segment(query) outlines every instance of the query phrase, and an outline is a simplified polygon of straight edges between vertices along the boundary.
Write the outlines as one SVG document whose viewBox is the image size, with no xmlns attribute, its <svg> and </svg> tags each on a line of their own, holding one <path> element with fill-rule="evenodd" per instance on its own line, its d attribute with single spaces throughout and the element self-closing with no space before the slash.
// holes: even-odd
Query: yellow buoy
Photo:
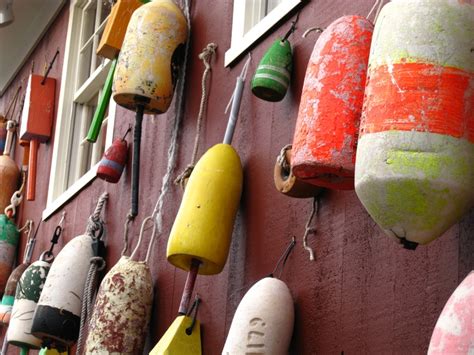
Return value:
<svg viewBox="0 0 474 355">
<path fill-rule="evenodd" d="M 182 315 L 176 318 L 175 320 L 160 340 L 160 341 L 152 350 L 149 354 L 152 355 L 163 355 L 186 354 L 200 355 L 202 353 L 201 344 L 200 325 L 198 320 L 194 320 L 190 317 Z"/>
<path fill-rule="evenodd" d="M 193 259 L 200 261 L 199 274 L 209 275 L 219 273 L 224 267 L 229 250 L 234 223 L 239 204 L 242 189 L 243 175 L 240 159 L 233 147 L 228 144 L 217 144 L 207 151 L 196 165 L 188 181 L 181 205 L 170 234 L 167 250 L 167 258 L 170 263 L 179 268 L 189 271 Z"/>
<path fill-rule="evenodd" d="M 144 105 L 144 113 L 161 113 L 166 112 L 171 102 L 180 66 L 184 57 L 184 50 L 187 37 L 187 24 L 186 19 L 179 7 L 171 0 L 155 0 L 138 8 L 131 17 L 119 56 L 114 79 L 114 100 L 120 105 L 129 109 L 135 110 L 138 102 Z"/>
</svg>

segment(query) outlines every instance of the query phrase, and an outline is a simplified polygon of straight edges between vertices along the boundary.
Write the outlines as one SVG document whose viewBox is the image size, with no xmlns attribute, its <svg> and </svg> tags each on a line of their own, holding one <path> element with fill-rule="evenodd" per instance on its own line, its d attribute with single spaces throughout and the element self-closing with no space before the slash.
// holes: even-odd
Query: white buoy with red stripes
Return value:
<svg viewBox="0 0 474 355">
<path fill-rule="evenodd" d="M 396 0 L 385 4 L 376 23 L 370 54 L 368 75 L 356 162 L 355 185 L 357 195 L 371 216 L 388 235 L 396 239 L 409 249 L 414 249 L 419 244 L 426 244 L 438 237 L 459 220 L 474 204 L 474 60 L 472 46 L 474 35 L 474 5 L 464 1 L 438 0 Z"/>
<path fill-rule="evenodd" d="M 439 317 L 432 335 L 428 351 L 428 355 L 461 354 L 474 354 L 474 271 L 471 271 L 468 275 L 455 290 L 448 300 Z"/>
</svg>

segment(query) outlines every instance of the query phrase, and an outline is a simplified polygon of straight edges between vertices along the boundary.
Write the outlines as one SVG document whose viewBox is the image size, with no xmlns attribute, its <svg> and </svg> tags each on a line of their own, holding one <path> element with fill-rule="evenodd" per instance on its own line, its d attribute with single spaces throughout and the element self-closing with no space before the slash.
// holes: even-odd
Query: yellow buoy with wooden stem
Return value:
<svg viewBox="0 0 474 355">
<path fill-rule="evenodd" d="M 136 216 L 138 211 L 140 152 L 140 146 L 143 116 L 144 113 L 159 114 L 167 111 L 171 102 L 180 67 L 184 58 L 185 43 L 188 35 L 188 27 L 186 19 L 179 7 L 172 0 L 157 0 L 146 4 L 137 9 L 131 17 L 118 59 L 113 86 L 113 99 L 121 106 L 136 111 L 136 122 L 134 132 L 132 175 L 132 198 L 131 215 Z"/>
<path fill-rule="evenodd" d="M 190 177 L 185 190 L 182 203 L 177 215 L 170 234 L 167 251 L 168 261 L 175 266 L 189 272 L 192 258 L 200 261 L 199 274 L 210 275 L 219 273 L 224 267 L 229 250 L 234 223 L 242 189 L 243 175 L 240 159 L 233 147 L 227 144 L 217 144 L 206 152 L 198 162 Z"/>
<path fill-rule="evenodd" d="M 208 275 L 219 273 L 224 267 L 229 250 L 233 227 L 239 204 L 242 190 L 243 176 L 242 168 L 239 156 L 231 145 L 238 117 L 246 73 L 250 62 L 250 57 L 245 64 L 242 73 L 238 78 L 232 98 L 232 107 L 228 123 L 222 144 L 217 144 L 204 154 L 196 165 L 188 181 L 184 195 L 168 241 L 167 255 L 168 261 L 175 266 L 189 271 L 178 311 L 179 316 L 153 349 L 150 354 L 155 355 L 188 353 L 189 349 L 195 349 L 193 354 L 201 355 L 201 345 L 199 324 L 195 325 L 191 330 L 192 337 L 186 337 L 186 329 L 185 325 L 189 320 L 189 305 L 195 282 L 198 273 Z"/>
</svg>

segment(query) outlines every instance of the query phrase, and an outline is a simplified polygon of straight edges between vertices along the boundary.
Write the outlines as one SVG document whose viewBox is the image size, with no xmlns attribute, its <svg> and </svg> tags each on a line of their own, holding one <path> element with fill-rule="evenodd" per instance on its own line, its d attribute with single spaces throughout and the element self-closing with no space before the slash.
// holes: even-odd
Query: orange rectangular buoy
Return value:
<svg viewBox="0 0 474 355">
<path fill-rule="evenodd" d="M 34 139 L 41 143 L 48 141 L 51 135 L 54 112 L 56 79 L 50 78 L 46 78 L 43 86 L 41 83 L 44 76 L 32 74 L 30 75 L 24 103 L 20 128 L 20 139 L 30 141 Z"/>
<path fill-rule="evenodd" d="M 55 104 L 55 95 L 56 79 L 50 78 L 44 78 L 43 76 L 31 74 L 28 82 L 20 127 L 20 140 L 30 141 L 29 172 L 27 184 L 27 200 L 32 202 L 35 198 L 36 171 L 37 169 L 37 152 L 39 144 L 48 141 L 51 135 Z"/>
<path fill-rule="evenodd" d="M 113 7 L 99 44 L 97 51 L 97 54 L 106 58 L 113 59 L 117 57 L 122 45 L 129 21 L 134 11 L 143 4 L 138 0 L 118 0 L 116 4 Z"/>
</svg>

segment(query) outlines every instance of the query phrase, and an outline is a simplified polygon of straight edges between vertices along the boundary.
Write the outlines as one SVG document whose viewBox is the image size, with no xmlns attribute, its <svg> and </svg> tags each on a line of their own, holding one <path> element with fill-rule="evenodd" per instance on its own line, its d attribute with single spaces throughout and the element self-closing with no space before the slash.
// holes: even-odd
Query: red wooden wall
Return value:
<svg viewBox="0 0 474 355">
<path fill-rule="evenodd" d="M 296 318 L 291 354 L 349 354 L 370 353 L 421 354 L 426 352 L 433 327 L 449 295 L 474 266 L 473 211 L 438 240 L 415 251 L 407 251 L 385 236 L 364 210 L 354 192 L 328 191 L 323 195 L 319 214 L 312 225 L 317 231 L 308 238 L 316 253 L 316 261 L 310 262 L 300 240 L 313 201 L 292 199 L 279 194 L 273 186 L 273 166 L 280 149 L 291 141 L 307 62 L 317 37 L 313 32 L 303 40 L 302 33 L 310 26 L 326 26 L 339 16 L 351 14 L 366 15 L 373 4 L 371 0 L 312 0 L 303 7 L 296 32 L 290 37 L 295 61 L 292 84 L 286 98 L 280 103 L 264 102 L 252 96 L 247 83 L 234 142 L 244 166 L 244 190 L 227 265 L 220 275 L 198 277 L 196 290 L 204 300 L 198 315 L 202 323 L 204 354 L 220 354 L 234 313 L 242 296 L 253 283 L 269 273 L 293 236 L 298 242 L 286 265 L 282 278 L 289 285 L 295 301 Z M 222 139 L 227 121 L 225 108 L 243 64 L 243 59 L 232 68 L 224 68 L 224 53 L 230 45 L 232 18 L 232 1 L 199 0 L 192 3 L 192 43 L 187 75 L 185 119 L 180 138 L 179 165 L 174 172 L 176 176 L 188 163 L 191 155 L 201 91 L 202 62 L 196 57 L 207 43 L 214 42 L 219 45 L 213 66 L 209 103 L 200 153 Z M 108 269 L 118 260 L 122 248 L 123 226 L 130 202 L 130 165 L 116 186 L 97 179 L 63 207 L 67 213 L 64 234 L 60 247 L 73 237 L 84 232 L 87 219 L 102 191 L 109 191 L 110 197 L 106 209 L 107 231 L 106 241 Z M 155 245 L 151 264 L 156 293 L 147 350 L 155 344 L 176 316 L 186 273 L 168 264 L 165 257 L 167 237 L 182 196 L 181 188 L 173 187 L 165 202 L 165 232 Z M 168 143 L 171 134 L 173 113 L 145 117 L 142 141 L 142 161 L 140 214 L 131 227 L 132 244 L 136 243 L 141 221 L 151 213 L 156 201 L 165 169 Z M 4 111 L 19 82 L 27 78 L 32 60 L 41 69 L 45 56 L 52 57 L 58 45 L 61 53 L 50 75 L 60 79 L 63 61 L 69 11 L 66 5 L 4 96 L 0 100 L 0 110 Z M 45 207 L 53 143 L 40 146 L 36 201 L 22 204 L 19 224 L 29 218 L 38 222 Z M 46 248 L 64 209 L 60 210 L 40 226 L 34 257 Z M 253 48 L 250 74 L 254 71 L 261 57 L 277 35 L 283 35 L 289 27 L 290 18 Z M 115 131 L 117 136 L 134 122 L 134 114 L 119 107 Z M 14 159 L 20 164 L 22 151 L 18 147 Z M 17 353 L 17 349 L 10 347 L 9 355 Z"/>
</svg>

